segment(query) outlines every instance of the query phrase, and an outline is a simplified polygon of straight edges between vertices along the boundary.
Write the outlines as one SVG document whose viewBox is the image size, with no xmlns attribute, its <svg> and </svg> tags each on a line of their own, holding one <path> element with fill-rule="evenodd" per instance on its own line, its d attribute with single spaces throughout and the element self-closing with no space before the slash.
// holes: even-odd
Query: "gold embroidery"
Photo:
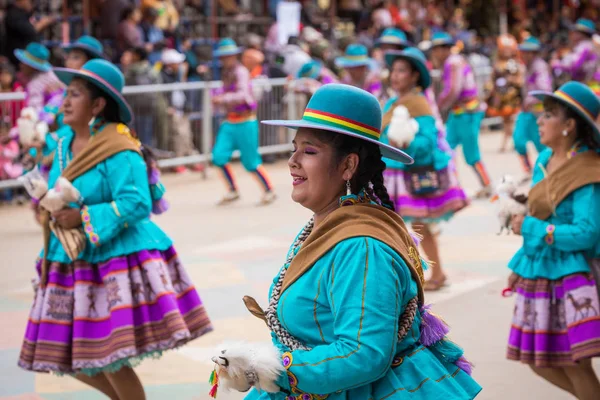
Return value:
<svg viewBox="0 0 600 400">
<path fill-rule="evenodd" d="M 127 136 L 137 147 L 141 146 L 141 142 L 136 138 L 132 135 L 130 129 L 124 124 L 121 123 L 117 125 L 116 129 L 118 133 Z"/>
<path fill-rule="evenodd" d="M 113 210 L 118 217 L 121 217 L 121 215 L 115 202 L 116 201 L 113 201 L 110 203 L 113 209 Z"/>
<path fill-rule="evenodd" d="M 360 350 L 361 346 L 360 338 L 363 326 L 365 306 L 366 288 L 368 269 L 368 257 L 369 247 L 367 239 L 365 237 L 366 251 L 365 266 L 365 270 L 363 280 L 362 305 L 361 303 L 361 314 L 358 333 L 357 334 L 357 347 L 348 354 L 328 358 L 315 363 L 311 363 L 293 364 L 292 367 L 311 366 L 316 366 L 326 362 L 338 359 L 344 359 L 349 357 L 354 354 Z"/>
<path fill-rule="evenodd" d="M 410 246 L 409 251 L 409 257 L 412 261 L 415 269 L 419 277 L 421 284 L 424 284 L 425 280 L 424 279 L 424 274 L 422 265 L 420 257 L 418 252 L 415 247 Z"/>
<path fill-rule="evenodd" d="M 314 319 L 319 331 L 320 336 L 322 341 L 325 342 L 325 339 L 323 334 L 322 329 L 318 321 L 317 312 L 317 302 L 320 292 L 321 281 L 325 270 L 324 268 L 319 278 L 318 286 L 317 289 L 317 293 L 314 299 L 314 309 L 313 311 L 314 315 Z"/>
<path fill-rule="evenodd" d="M 409 390 L 405 388 L 399 388 L 395 390 L 389 394 L 381 398 L 381 400 L 384 400 L 392 396 L 396 393 L 398 392 L 407 390 L 409 393 L 413 393 L 421 389 L 424 384 L 428 381 L 430 380 L 430 378 L 426 378 L 415 388 Z M 455 372 L 451 375 L 446 374 L 439 378 L 434 381 L 439 382 L 440 382 L 444 379 L 450 377 L 454 378 L 460 371 L 460 368 L 457 368 Z"/>
<path fill-rule="evenodd" d="M 336 312 L 334 299 L 333 290 L 334 281 L 335 267 L 333 262 L 332 261 L 331 270 L 331 279 L 330 294 L 332 309 L 333 316 L 335 319 L 336 315 Z"/>
</svg>

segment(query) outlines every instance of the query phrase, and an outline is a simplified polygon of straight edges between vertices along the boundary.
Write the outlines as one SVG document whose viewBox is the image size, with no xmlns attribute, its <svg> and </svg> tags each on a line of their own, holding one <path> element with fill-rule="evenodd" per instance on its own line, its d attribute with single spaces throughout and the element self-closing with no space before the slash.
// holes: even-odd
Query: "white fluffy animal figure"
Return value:
<svg viewBox="0 0 600 400">
<path fill-rule="evenodd" d="M 216 365 L 216 372 L 218 376 L 218 382 L 226 389 L 233 389 L 240 392 L 246 392 L 254 387 L 259 391 L 265 391 L 271 393 L 279 392 L 280 388 L 276 383 L 280 375 L 285 372 L 279 350 L 271 343 L 257 343 L 238 342 L 234 343 L 224 343 L 216 349 L 212 360 Z"/>
<path fill-rule="evenodd" d="M 514 215 L 525 215 L 527 212 L 527 197 L 524 193 L 519 193 L 519 186 L 517 181 L 511 175 L 505 175 L 497 186 L 496 189 L 496 194 L 492 197 L 491 202 L 499 201 L 500 207 L 498 214 L 500 229 L 497 234 L 499 235 L 504 231 L 508 234 L 512 233 L 511 220 Z"/>
<path fill-rule="evenodd" d="M 398 106 L 394 109 L 393 116 L 388 129 L 388 136 L 391 141 L 402 146 L 408 146 L 413 140 L 419 129 L 418 123 L 415 119 L 410 117 L 408 110 L 405 106 Z"/>
<path fill-rule="evenodd" d="M 26 147 L 32 146 L 34 142 L 44 143 L 46 135 L 49 131 L 49 128 L 46 122 L 40 121 L 34 108 L 26 107 L 21 112 L 21 114 L 17 121 L 17 125 L 19 136 L 19 140 L 22 145 Z"/>
<path fill-rule="evenodd" d="M 67 207 L 69 203 L 82 203 L 80 192 L 64 177 L 59 177 L 54 187 L 47 192 L 40 200 L 40 205 L 52 213 Z"/>
<path fill-rule="evenodd" d="M 41 174 L 37 168 L 18 178 L 18 181 L 22 183 L 28 194 L 34 199 L 38 201 L 47 193 L 48 189 L 48 185 L 46 181 Z"/>
</svg>

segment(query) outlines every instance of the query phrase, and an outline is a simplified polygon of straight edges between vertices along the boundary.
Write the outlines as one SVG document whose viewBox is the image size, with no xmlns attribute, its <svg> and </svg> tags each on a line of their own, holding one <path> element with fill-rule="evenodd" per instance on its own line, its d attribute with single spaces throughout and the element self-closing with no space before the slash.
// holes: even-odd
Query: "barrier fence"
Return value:
<svg viewBox="0 0 600 400">
<path fill-rule="evenodd" d="M 223 85 L 219 80 L 210 82 L 191 82 L 168 84 L 129 86 L 125 87 L 123 92 L 133 111 L 135 118 L 132 126 L 142 142 L 157 151 L 158 165 L 163 168 L 200 164 L 207 165 L 211 160 L 211 152 L 219 126 L 224 118 L 223 110 L 213 107 L 211 93 Z M 296 81 L 283 78 L 278 79 L 258 79 L 253 81 L 253 90 L 258 102 L 257 113 L 258 120 L 273 119 L 298 119 L 306 105 L 307 97 L 292 90 Z M 282 155 L 286 155 L 291 149 L 292 132 L 282 127 L 260 125 L 259 151 L 268 162 Z M 0 129 L 10 129 L 20 114 L 24 98 L 24 92 L 0 93 Z M 480 69 L 477 79 L 480 89 L 489 77 L 490 69 Z M 15 180 L 0 181 L 0 190 L 22 186 Z M 434 89 L 439 87 L 439 73 L 433 71 Z M 235 151 L 232 157 L 239 158 L 239 152 Z M 498 122 L 487 120 L 487 124 Z"/>
</svg>

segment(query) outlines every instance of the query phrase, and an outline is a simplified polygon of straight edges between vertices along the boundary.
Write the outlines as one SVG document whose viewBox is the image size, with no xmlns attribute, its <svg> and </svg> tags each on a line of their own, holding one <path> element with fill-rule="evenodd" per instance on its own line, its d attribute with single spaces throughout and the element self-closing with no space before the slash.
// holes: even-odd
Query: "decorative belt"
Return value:
<svg viewBox="0 0 600 400">
<path fill-rule="evenodd" d="M 480 107 L 480 101 L 477 99 L 473 99 L 464 103 L 457 105 L 452 108 L 452 112 L 456 114 L 460 114 L 474 112 L 479 111 Z"/>
<path fill-rule="evenodd" d="M 232 112 L 228 113 L 226 119 L 228 122 L 235 123 L 240 123 L 255 119 L 256 119 L 256 114 L 252 111 L 247 111 L 245 112 Z"/>
</svg>

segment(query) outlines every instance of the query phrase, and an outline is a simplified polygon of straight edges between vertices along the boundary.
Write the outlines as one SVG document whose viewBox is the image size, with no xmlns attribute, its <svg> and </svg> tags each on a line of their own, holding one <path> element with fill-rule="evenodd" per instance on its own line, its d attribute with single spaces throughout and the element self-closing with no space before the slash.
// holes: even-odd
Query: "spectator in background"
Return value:
<svg viewBox="0 0 600 400">
<path fill-rule="evenodd" d="M 17 82 L 14 68 L 10 63 L 6 62 L 1 64 L 0 65 L 0 93 L 22 92 L 23 88 L 21 84 Z M 0 102 L 0 114 L 2 117 L 0 124 L 5 124 L 11 127 L 15 126 L 16 122 L 20 115 L 20 112 L 24 105 L 22 100 L 15 100 L 11 101 L 6 101 Z"/>
<path fill-rule="evenodd" d="M 165 39 L 163 31 L 155 25 L 159 15 L 158 11 L 154 8 L 147 8 L 143 10 L 143 15 L 141 24 L 140 24 L 143 35 L 143 40 L 146 44 L 146 48 L 149 52 L 148 57 L 148 61 L 153 65 L 160 60 L 162 51 L 165 46 Z"/>
<path fill-rule="evenodd" d="M 35 23 L 32 22 L 32 16 L 34 7 L 32 0 L 15 0 L 12 4 L 8 6 L 4 21 L 5 25 L 6 35 L 7 55 L 15 67 L 20 63 L 14 54 L 14 50 L 24 48 L 30 43 L 37 41 L 41 32 L 56 22 L 56 18 L 48 16 L 43 17 Z"/>
<path fill-rule="evenodd" d="M 131 0 L 101 0 L 100 11 L 100 16 L 99 20 L 100 24 L 101 35 L 102 39 L 117 40 L 118 28 L 123 11 L 131 5 Z"/>
<path fill-rule="evenodd" d="M 166 122 L 166 113 L 167 105 L 163 98 L 160 94 L 151 92 L 142 94 L 126 95 L 126 99 L 135 113 L 134 128 L 140 141 L 147 146 L 156 146 L 153 136 L 155 126 L 163 126 Z M 129 50 L 124 53 L 121 59 L 121 64 L 123 68 L 125 81 L 126 86 L 143 85 L 150 85 L 162 83 L 160 75 L 149 63 L 147 51 L 142 47 L 138 47 Z"/>
<path fill-rule="evenodd" d="M 120 21 L 117 32 L 117 49 L 119 58 L 127 50 L 131 48 L 142 47 L 144 43 L 142 35 L 142 31 L 139 25 L 141 18 L 141 13 L 138 8 L 126 7 L 122 12 Z"/>
<path fill-rule="evenodd" d="M 174 33 L 179 23 L 179 13 L 171 0 L 142 0 L 142 9 L 152 8 L 157 11 L 158 16 L 155 22 L 155 26 L 162 31 L 171 35 Z"/>
<path fill-rule="evenodd" d="M 282 49 L 281 54 L 283 58 L 283 65 L 282 69 L 287 75 L 295 77 L 300 69 L 303 65 L 311 60 L 311 58 L 308 54 L 300 45 L 300 41 L 298 37 L 291 36 L 288 40 L 288 44 Z"/>
</svg>

